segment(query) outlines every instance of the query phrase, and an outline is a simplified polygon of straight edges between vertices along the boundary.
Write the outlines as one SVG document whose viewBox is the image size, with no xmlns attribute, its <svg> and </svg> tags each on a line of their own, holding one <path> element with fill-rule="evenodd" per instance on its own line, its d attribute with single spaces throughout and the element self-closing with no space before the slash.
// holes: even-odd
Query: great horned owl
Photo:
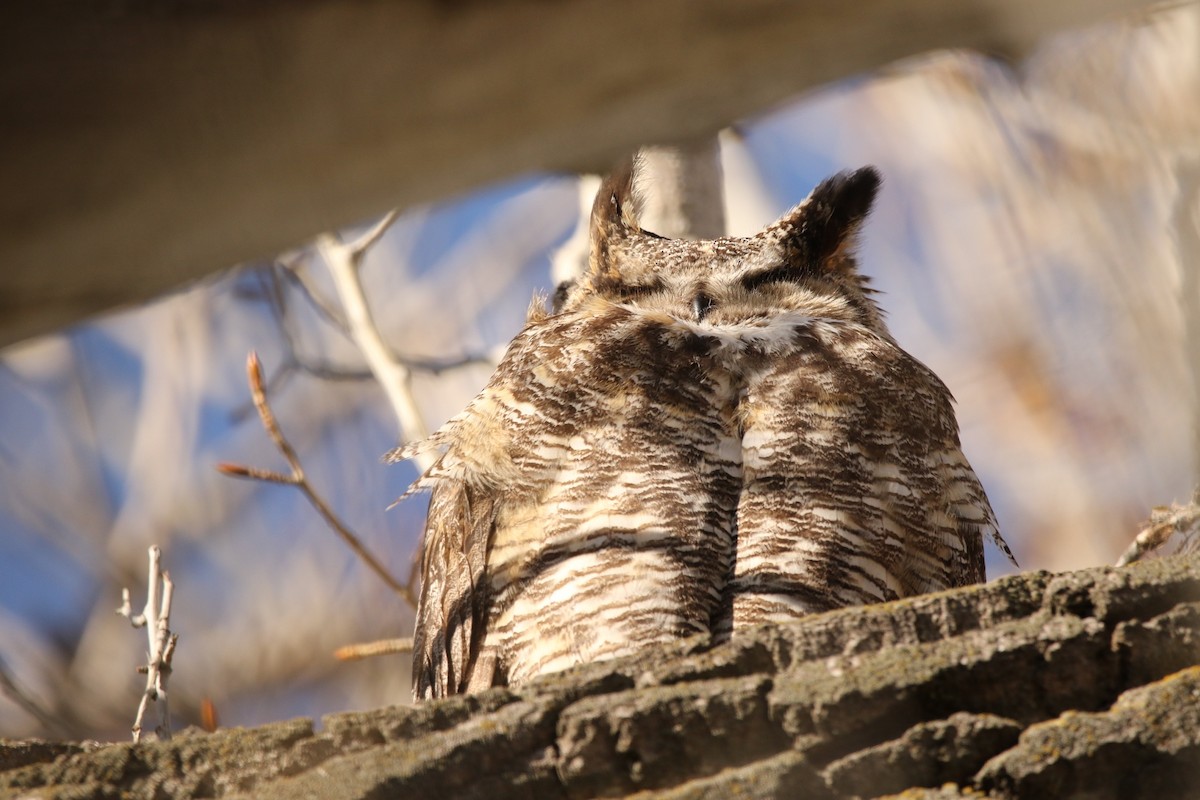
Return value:
<svg viewBox="0 0 1200 800">
<path fill-rule="evenodd" d="M 984 491 L 961 451 L 950 393 L 932 372 L 896 345 L 853 259 L 857 234 L 881 180 L 872 167 L 838 175 L 821 183 L 805 201 L 756 236 L 697 242 L 667 239 L 640 229 L 633 215 L 631 162 L 603 182 L 592 212 L 590 264 L 584 277 L 548 312 L 537 303 L 488 384 L 468 407 L 427 440 L 395 453 L 398 459 L 432 447 L 444 452 L 417 485 L 433 487 L 425 537 L 413 661 L 414 695 L 419 699 L 520 682 L 580 663 L 626 654 L 647 644 L 707 632 L 721 639 L 741 627 L 852 605 L 882 601 L 984 580 L 983 538 L 989 537 L 1007 553 Z"/>
</svg>

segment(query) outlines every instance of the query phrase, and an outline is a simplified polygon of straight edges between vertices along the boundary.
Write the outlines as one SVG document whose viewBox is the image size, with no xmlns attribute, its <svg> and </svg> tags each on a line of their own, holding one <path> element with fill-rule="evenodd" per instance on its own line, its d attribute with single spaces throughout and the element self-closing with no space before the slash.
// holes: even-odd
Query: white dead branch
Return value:
<svg viewBox="0 0 1200 800">
<path fill-rule="evenodd" d="M 122 605 L 116 612 L 129 619 L 134 628 L 146 627 L 149 649 L 147 664 L 137 669 L 148 677 L 132 729 L 133 742 L 140 742 L 144 718 L 151 701 L 155 704 L 158 714 L 158 721 L 155 732 L 159 739 L 171 739 L 167 686 L 172 669 L 171 664 L 178 636 L 169 630 L 169 620 L 173 595 L 173 586 L 168 573 L 161 570 L 161 549 L 156 545 L 149 547 L 148 593 L 146 604 L 140 614 L 133 615 L 128 587 L 122 589 Z"/>
<path fill-rule="evenodd" d="M 317 247 L 327 264 L 344 311 L 351 337 L 362 352 L 371 370 L 385 391 L 398 420 L 401 441 L 409 443 L 424 439 L 429 433 L 411 390 L 411 370 L 395 357 L 383 339 L 375 323 L 361 282 L 360 267 L 366 253 L 396 220 L 397 212 L 393 210 L 362 236 L 352 242 L 343 242 L 334 234 L 325 234 L 318 238 Z M 432 466 L 432 458 L 428 453 L 414 457 L 422 472 Z"/>
</svg>

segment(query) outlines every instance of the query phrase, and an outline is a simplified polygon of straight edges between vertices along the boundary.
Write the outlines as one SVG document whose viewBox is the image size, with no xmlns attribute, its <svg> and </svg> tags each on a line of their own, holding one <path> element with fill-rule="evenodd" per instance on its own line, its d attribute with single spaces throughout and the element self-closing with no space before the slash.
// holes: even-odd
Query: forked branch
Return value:
<svg viewBox="0 0 1200 800">
<path fill-rule="evenodd" d="M 266 398 L 261 363 L 253 351 L 247 358 L 247 375 L 254 404 L 264 428 L 290 468 L 287 473 L 224 462 L 218 464 L 217 469 L 225 475 L 295 486 L 300 490 L 329 526 L 354 552 L 361 560 L 411 607 L 416 608 L 416 597 L 411 585 L 399 582 L 350 529 L 340 519 L 311 485 L 295 450 L 282 432 Z"/>
<path fill-rule="evenodd" d="M 149 547 L 148 596 L 142 613 L 133 615 L 129 589 L 122 589 L 122 605 L 116 612 L 129 619 L 134 628 L 146 627 L 149 645 L 148 663 L 137 670 L 147 676 L 145 689 L 141 698 L 132 730 L 134 744 L 140 741 L 146 712 L 151 702 L 157 707 L 158 721 L 155 731 L 159 739 L 166 740 L 171 738 L 167 688 L 172 669 L 173 654 L 179 636 L 168 629 L 173 595 L 173 586 L 168 573 L 161 570 L 161 550 L 157 545 Z"/>
<path fill-rule="evenodd" d="M 343 242 L 334 234 L 326 234 L 318 238 L 317 247 L 327 264 L 344 311 L 350 335 L 365 357 L 370 368 L 384 389 L 398 421 L 401 442 L 410 443 L 426 438 L 428 431 L 411 389 L 411 370 L 394 356 L 384 341 L 374 320 L 361 282 L 360 267 L 366 252 L 377 242 L 396 219 L 397 213 L 393 210 L 362 236 L 352 242 Z M 425 471 L 433 462 L 427 454 L 415 458 L 420 471 Z"/>
</svg>

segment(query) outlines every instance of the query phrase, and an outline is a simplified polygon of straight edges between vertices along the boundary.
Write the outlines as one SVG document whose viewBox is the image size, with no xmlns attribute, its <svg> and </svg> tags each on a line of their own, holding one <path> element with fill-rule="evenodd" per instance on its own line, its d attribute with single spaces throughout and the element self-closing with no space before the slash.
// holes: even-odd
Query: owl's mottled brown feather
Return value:
<svg viewBox="0 0 1200 800">
<path fill-rule="evenodd" d="M 414 678 L 436 696 L 460 693 L 490 685 L 490 675 L 482 687 L 473 687 L 471 683 L 482 637 L 488 622 L 487 548 L 494 524 L 496 497 L 494 492 L 482 491 L 462 481 L 444 481 L 432 491 L 424 540 L 421 592 L 419 602 L 421 617 L 414 636 L 414 652 L 425 654 L 420 666 L 422 673 Z"/>
<path fill-rule="evenodd" d="M 805 202 L 757 236 L 694 242 L 667 240 L 639 230 L 631 212 L 632 166 L 607 180 L 593 208 L 591 267 L 579 284 L 561 293 L 555 314 L 534 310 L 483 392 L 436 434 L 398 454 L 439 446 L 444 452 L 420 482 L 433 490 L 425 538 L 414 656 L 414 693 L 422 699 L 526 680 L 579 663 L 622 655 L 648 644 L 708 631 L 721 638 L 747 625 L 788 619 L 846 605 L 886 600 L 984 580 L 983 537 L 1002 545 L 986 496 L 960 449 L 950 393 L 936 376 L 894 343 L 854 261 L 855 236 L 880 184 L 874 169 L 845 173 L 821 184 Z"/>
<path fill-rule="evenodd" d="M 737 565 L 731 587 L 734 627 L 856 604 L 879 602 L 984 580 L 981 538 L 994 524 L 985 494 L 961 453 L 949 393 L 934 374 L 887 339 L 861 327 L 816 325 L 802 348 L 750 374 L 744 407 L 743 484 L 738 513 Z"/>
</svg>

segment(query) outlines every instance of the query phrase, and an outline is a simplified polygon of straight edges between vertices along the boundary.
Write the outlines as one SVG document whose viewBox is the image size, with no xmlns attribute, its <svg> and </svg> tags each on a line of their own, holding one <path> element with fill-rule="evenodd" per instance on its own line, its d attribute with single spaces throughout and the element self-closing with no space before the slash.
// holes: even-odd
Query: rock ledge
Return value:
<svg viewBox="0 0 1200 800">
<path fill-rule="evenodd" d="M 703 637 L 551 676 L 519 690 L 497 689 L 475 696 L 326 717 L 318 734 L 308 720 L 176 737 L 172 742 L 104 745 L 0 741 L 0 797 L 73 798 L 365 798 L 400 797 L 533 798 L 874 797 L 901 794 L 906 798 L 1011 797 L 1200 797 L 1200 555 L 1063 574 L 1030 573 L 971 588 L 825 614 L 789 626 L 764 626 L 714 648 Z"/>
</svg>

